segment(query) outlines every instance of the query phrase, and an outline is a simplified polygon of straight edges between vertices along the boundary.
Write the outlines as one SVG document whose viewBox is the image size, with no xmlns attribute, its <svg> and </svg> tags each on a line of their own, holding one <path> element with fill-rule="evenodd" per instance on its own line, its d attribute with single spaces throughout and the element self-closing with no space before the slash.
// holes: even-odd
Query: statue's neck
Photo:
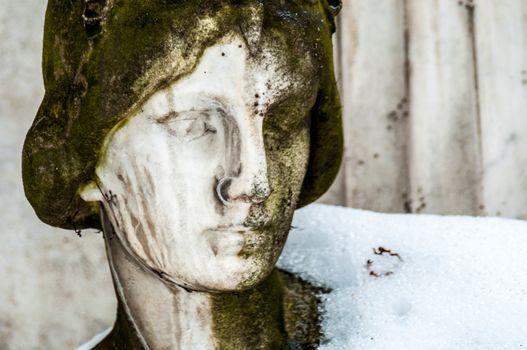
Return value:
<svg viewBox="0 0 527 350">
<path fill-rule="evenodd" d="M 106 247 L 119 305 L 117 319 L 112 332 L 96 349 L 217 349 L 221 348 L 252 349 L 275 349 L 284 348 L 286 337 L 282 307 L 283 287 L 277 271 L 273 272 L 262 284 L 248 291 L 237 293 L 226 293 L 216 294 L 188 291 L 178 287 L 169 286 L 152 273 L 140 266 L 125 250 L 117 236 L 105 235 Z"/>
</svg>

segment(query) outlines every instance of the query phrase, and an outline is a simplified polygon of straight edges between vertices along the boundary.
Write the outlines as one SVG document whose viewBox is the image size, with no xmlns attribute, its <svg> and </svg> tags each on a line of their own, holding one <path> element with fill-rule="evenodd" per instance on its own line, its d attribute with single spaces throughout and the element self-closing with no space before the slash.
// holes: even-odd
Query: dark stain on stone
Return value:
<svg viewBox="0 0 527 350">
<path fill-rule="evenodd" d="M 391 111 L 387 116 L 388 119 L 395 122 L 396 121 L 398 120 L 397 112 L 395 111 Z"/>
<path fill-rule="evenodd" d="M 425 197 L 424 196 L 420 196 L 419 199 L 419 204 L 417 208 L 415 210 L 416 213 L 421 213 L 426 207 Z"/>
<path fill-rule="evenodd" d="M 412 213 L 412 200 L 410 199 L 406 199 L 403 203 L 404 209 L 406 213 Z"/>
<path fill-rule="evenodd" d="M 472 10 L 475 6 L 474 0 L 460 0 L 462 1 L 458 1 L 458 5 L 461 6 L 465 7 L 468 10 Z"/>
</svg>

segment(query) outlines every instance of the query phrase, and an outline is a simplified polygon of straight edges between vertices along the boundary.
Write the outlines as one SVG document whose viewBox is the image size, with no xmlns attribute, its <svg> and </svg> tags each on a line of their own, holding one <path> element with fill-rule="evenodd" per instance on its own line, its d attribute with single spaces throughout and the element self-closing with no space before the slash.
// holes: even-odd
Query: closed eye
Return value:
<svg viewBox="0 0 527 350">
<path fill-rule="evenodd" d="M 215 111 L 188 111 L 184 112 L 172 112 L 156 121 L 160 124 L 163 125 L 166 130 L 181 141 L 186 142 L 190 142 L 210 134 L 215 134 L 217 131 L 215 127 L 209 122 L 210 117 L 210 113 Z"/>
</svg>

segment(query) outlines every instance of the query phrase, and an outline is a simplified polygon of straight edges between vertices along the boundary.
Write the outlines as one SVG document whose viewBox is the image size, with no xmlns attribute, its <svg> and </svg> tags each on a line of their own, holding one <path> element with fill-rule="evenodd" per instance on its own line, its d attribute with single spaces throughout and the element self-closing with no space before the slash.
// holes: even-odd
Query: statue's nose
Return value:
<svg viewBox="0 0 527 350">
<path fill-rule="evenodd" d="M 266 176 L 255 176 L 251 179 L 244 179 L 240 177 L 226 177 L 220 180 L 217 185 L 216 191 L 219 198 L 224 205 L 228 205 L 234 202 L 241 202 L 258 204 L 263 202 L 271 195 L 271 190 Z"/>
<path fill-rule="evenodd" d="M 271 192 L 267 174 L 267 167 L 263 136 L 257 137 L 253 134 L 245 138 L 245 142 L 241 142 L 241 148 L 238 153 L 238 161 L 235 167 L 236 170 L 230 172 L 231 176 L 225 177 L 219 180 L 216 189 L 217 194 L 222 203 L 226 205 L 233 202 L 262 203 L 270 196 Z"/>
</svg>

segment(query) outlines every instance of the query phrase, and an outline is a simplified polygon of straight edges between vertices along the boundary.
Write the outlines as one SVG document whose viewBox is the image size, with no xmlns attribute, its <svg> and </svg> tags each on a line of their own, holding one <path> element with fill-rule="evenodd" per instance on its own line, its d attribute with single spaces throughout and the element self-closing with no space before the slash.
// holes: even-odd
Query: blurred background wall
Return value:
<svg viewBox="0 0 527 350">
<path fill-rule="evenodd" d="M 340 177 L 323 200 L 332 203 L 384 212 L 400 212 L 505 216 L 527 219 L 527 0 L 345 0 L 340 17 L 336 42 L 337 60 L 343 105 L 346 143 L 345 157 Z"/>
<path fill-rule="evenodd" d="M 385 212 L 400 212 L 505 216 L 527 219 L 527 0 L 344 0 L 335 45 L 337 69 L 343 103 L 346 144 L 345 156 L 340 174 L 331 190 L 322 198 L 323 202 Z M 115 303 L 101 235 L 84 231 L 81 238 L 71 232 L 52 228 L 40 223 L 24 198 L 20 172 L 20 154 L 24 136 L 32 121 L 43 95 L 42 79 L 40 70 L 42 30 L 46 2 L 42 0 L 0 0 L 0 198 L 2 203 L 0 233 L 0 349 L 71 349 L 112 324 L 115 310 Z"/>
<path fill-rule="evenodd" d="M 46 0 L 0 0 L 0 198 L 1 202 L 0 219 L 0 350 L 61 349 L 73 349 L 112 323 L 115 311 L 115 302 L 101 234 L 85 232 L 81 239 L 73 232 L 52 228 L 39 222 L 24 196 L 21 177 L 21 150 L 24 137 L 33 120 L 43 95 L 43 85 L 40 66 L 42 45 L 42 33 Z"/>
</svg>

